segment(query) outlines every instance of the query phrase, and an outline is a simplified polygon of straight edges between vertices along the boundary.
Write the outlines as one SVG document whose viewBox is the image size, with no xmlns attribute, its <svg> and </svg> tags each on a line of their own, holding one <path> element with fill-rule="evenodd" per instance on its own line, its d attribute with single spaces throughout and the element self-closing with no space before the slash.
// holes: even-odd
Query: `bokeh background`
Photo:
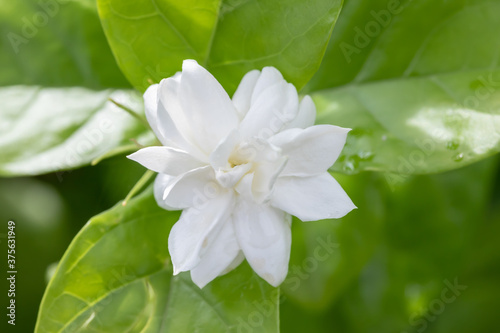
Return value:
<svg viewBox="0 0 500 333">
<path fill-rule="evenodd" d="M 341 220 L 293 224 L 293 245 L 289 277 L 282 287 L 280 322 L 282 332 L 344 332 L 348 333 L 413 332 L 497 332 L 500 301 L 500 161 L 497 155 L 474 164 L 439 174 L 408 176 L 370 172 L 353 175 L 334 174 L 359 208 Z M 17 248 L 17 314 L 16 327 L 7 326 L 5 318 L 0 323 L 2 332 L 33 332 L 40 301 L 51 273 L 74 236 L 91 217 L 111 207 L 124 198 L 145 170 L 138 165 L 119 155 L 98 164 L 64 172 L 31 177 L 0 177 L 0 252 L 3 259 L 7 250 L 5 236 L 9 219 L 16 222 Z M 31 17 L 41 9 L 37 1 L 25 0 L 17 2 L 0 0 L 0 86 L 19 84 L 58 86 L 62 83 L 95 89 L 130 86 L 115 64 L 99 23 L 94 2 L 85 0 L 68 2 L 25 43 L 21 44 L 22 52 L 15 52 L 6 34 L 21 27 L 23 17 Z M 1 306 L 5 310 L 7 281 L 3 277 L 0 284 Z M 95 50 L 71 48 L 92 37 Z M 78 53 L 90 53 L 89 63 L 80 61 Z M 64 68 L 63 77 L 50 70 L 55 67 Z M 1 267 L 4 276 L 6 260 L 1 259 Z M 83 31 L 77 23 L 85 22 Z M 41 44 L 45 50 L 37 53 Z"/>
</svg>

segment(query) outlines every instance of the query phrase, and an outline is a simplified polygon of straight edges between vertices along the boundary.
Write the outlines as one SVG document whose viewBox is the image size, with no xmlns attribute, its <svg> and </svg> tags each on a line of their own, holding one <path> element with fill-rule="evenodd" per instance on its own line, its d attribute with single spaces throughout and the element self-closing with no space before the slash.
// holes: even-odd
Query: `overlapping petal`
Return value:
<svg viewBox="0 0 500 333">
<path fill-rule="evenodd" d="M 272 85 L 258 94 L 256 98 L 252 98 L 251 106 L 248 112 L 241 122 L 239 129 L 240 135 L 244 138 L 248 138 L 255 137 L 263 139 L 267 139 L 274 134 L 278 132 L 282 129 L 297 116 L 298 110 L 298 97 L 296 89 L 292 84 L 286 83 L 286 81 L 282 81 Z M 253 96 L 256 95 L 255 90 Z"/>
<path fill-rule="evenodd" d="M 237 127 L 238 123 L 238 116 L 231 100 L 223 88 L 213 76 L 205 69 L 199 65 L 193 60 L 186 60 L 183 64 L 183 69 L 178 89 L 178 101 L 186 118 L 189 119 L 189 126 L 191 130 L 191 135 L 201 150 L 208 154 L 212 152 L 221 140 L 225 138 L 229 133 Z"/>
<path fill-rule="evenodd" d="M 282 75 L 276 68 L 272 67 L 264 67 L 262 70 L 260 75 L 258 79 L 255 83 L 254 89 L 252 90 L 251 101 L 252 104 L 256 102 L 262 95 L 267 90 L 274 85 L 286 83 Z"/>
<path fill-rule="evenodd" d="M 338 158 L 346 141 L 347 133 L 351 130 L 331 125 L 317 125 L 303 129 L 296 128 L 286 130 L 270 138 L 269 142 L 277 147 L 281 148 L 283 155 L 288 157 L 288 162 L 280 176 L 306 176 L 317 175 L 326 171 Z"/>
<path fill-rule="evenodd" d="M 221 141 L 210 155 L 209 158 L 210 163 L 215 170 L 222 168 L 228 167 L 229 163 L 229 158 L 236 145 L 238 144 L 239 139 L 239 135 L 237 131 L 233 130 L 228 136 Z"/>
<path fill-rule="evenodd" d="M 179 79 L 181 74 L 177 73 L 175 76 L 163 80 L 158 84 L 153 85 L 148 88 L 144 95 L 146 117 L 152 129 L 157 137 L 164 146 L 181 149 L 201 160 L 207 160 L 206 154 L 201 153 L 199 148 L 188 140 L 190 131 L 188 121 L 184 116 L 175 96 L 177 96 Z M 169 101 L 165 104 L 161 101 Z"/>
<path fill-rule="evenodd" d="M 329 173 L 326 172 L 320 175 L 308 177 L 281 177 L 276 181 L 274 191 L 271 200 L 271 204 L 275 207 L 297 217 L 303 221 L 312 221 L 333 218 L 341 218 L 356 207 L 346 193 L 338 183 Z"/>
<path fill-rule="evenodd" d="M 207 284 L 218 276 L 229 271 L 231 265 L 237 260 L 237 264 L 241 263 L 240 248 L 235 235 L 232 219 L 228 219 L 220 222 L 224 223 L 220 231 L 208 247 L 201 260 L 191 271 L 191 277 L 194 283 L 202 288 Z"/>
<path fill-rule="evenodd" d="M 159 173 L 156 177 L 154 183 L 154 196 L 156 201 L 158 205 L 164 209 L 169 210 L 177 210 L 178 208 L 170 206 L 166 204 L 165 200 L 163 200 L 163 196 L 165 192 L 165 189 L 172 185 L 177 177 Z"/>
<path fill-rule="evenodd" d="M 314 125 L 316 117 L 316 109 L 313 101 L 309 95 L 306 95 L 301 101 L 299 106 L 299 110 L 295 118 L 289 123 L 283 129 L 298 128 L 306 128 Z"/>
<path fill-rule="evenodd" d="M 161 143 L 165 145 L 165 139 L 162 133 L 159 129 L 159 123 L 157 114 L 158 106 L 158 90 L 159 84 L 154 84 L 149 86 L 145 92 L 143 96 L 145 107 L 145 112 L 146 118 L 149 124 L 155 135 L 160 141 Z"/>
<path fill-rule="evenodd" d="M 221 195 L 227 192 L 216 182 L 213 169 L 209 166 L 204 166 L 187 172 L 176 177 L 164 191 L 162 199 L 167 206 L 174 207 L 177 209 L 181 209 L 193 207 L 198 207 L 207 205 L 209 200 Z"/>
<path fill-rule="evenodd" d="M 268 205 L 260 205 L 248 200 L 239 200 L 235 208 L 233 215 L 237 240 L 248 262 L 255 272 L 270 284 L 277 287 L 286 277 L 288 270 L 288 264 L 290 255 L 291 243 L 290 217 L 282 211 Z"/>
<path fill-rule="evenodd" d="M 149 169 L 156 172 L 174 176 L 182 174 L 194 169 L 204 166 L 205 164 L 188 153 L 179 149 L 161 146 L 154 146 L 141 149 L 134 153 L 126 157 L 137 162 Z"/>
<path fill-rule="evenodd" d="M 252 164 L 248 163 L 246 164 L 238 165 L 228 169 L 220 169 L 216 171 L 216 178 L 220 185 L 225 188 L 233 188 L 252 168 Z"/>
<path fill-rule="evenodd" d="M 250 108 L 253 91 L 258 80 L 261 75 L 261 72 L 257 70 L 252 70 L 246 74 L 242 79 L 236 91 L 233 96 L 232 100 L 241 120 L 245 116 L 249 109 Z"/>
<path fill-rule="evenodd" d="M 184 210 L 178 222 L 175 223 L 170 233 L 168 241 L 169 252 L 171 256 L 174 268 L 174 274 L 184 271 L 189 271 L 198 265 L 204 255 L 213 244 L 219 235 L 225 224 L 230 217 L 233 203 L 233 197 L 231 193 L 227 193 L 214 198 L 203 205 L 198 207 L 194 207 Z M 234 259 L 233 257 L 226 266 Z"/>
</svg>

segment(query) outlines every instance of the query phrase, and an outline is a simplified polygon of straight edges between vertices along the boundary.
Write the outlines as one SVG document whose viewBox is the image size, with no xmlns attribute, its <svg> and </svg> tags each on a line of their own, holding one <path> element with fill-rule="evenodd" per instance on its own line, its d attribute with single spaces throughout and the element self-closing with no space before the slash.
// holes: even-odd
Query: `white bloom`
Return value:
<svg viewBox="0 0 500 333">
<path fill-rule="evenodd" d="M 265 67 L 262 71 L 254 70 L 245 75 L 232 99 L 212 75 L 193 60 L 185 60 L 181 72 L 148 88 L 144 95 L 147 119 L 156 135 L 163 145 L 141 149 L 128 157 L 159 173 L 155 181 L 155 197 L 160 206 L 169 210 L 183 210 L 180 220 L 174 225 L 169 236 L 168 245 L 174 268 L 174 274 L 184 271 L 191 271 L 192 280 L 201 288 L 218 276 L 226 273 L 240 264 L 245 257 L 258 275 L 274 286 L 278 286 L 287 275 L 291 244 L 291 214 L 305 221 L 342 217 L 355 207 L 351 200 L 327 170 L 335 161 L 343 148 L 349 129 L 328 125 L 313 125 L 316 114 L 314 103 L 308 95 L 300 101 L 295 87 L 285 81 L 279 71 L 272 67 Z"/>
</svg>

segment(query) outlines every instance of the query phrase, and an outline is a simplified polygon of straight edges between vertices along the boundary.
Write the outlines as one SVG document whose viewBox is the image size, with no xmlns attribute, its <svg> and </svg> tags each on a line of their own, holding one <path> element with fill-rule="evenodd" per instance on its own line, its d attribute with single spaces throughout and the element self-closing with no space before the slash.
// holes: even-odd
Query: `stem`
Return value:
<svg viewBox="0 0 500 333">
<path fill-rule="evenodd" d="M 141 144 L 134 138 L 130 138 L 129 140 L 134 143 L 134 144 L 136 147 L 137 148 L 144 148 L 145 146 Z"/>
<path fill-rule="evenodd" d="M 150 129 L 150 127 L 146 119 L 142 116 L 136 112 L 124 105 L 118 102 L 111 98 L 108 98 L 108 100 L 126 112 L 136 119 L 140 121 L 147 129 Z"/>
<path fill-rule="evenodd" d="M 101 162 L 103 160 L 123 153 L 137 150 L 138 147 L 137 144 L 128 144 L 130 145 L 126 145 L 115 148 L 105 153 L 91 161 L 91 165 L 94 166 Z"/>
<path fill-rule="evenodd" d="M 148 181 L 154 174 L 156 172 L 149 170 L 144 173 L 144 174 L 134 186 L 128 194 L 122 203 L 122 206 L 126 206 L 128 202 L 135 194 L 141 190 Z"/>
</svg>

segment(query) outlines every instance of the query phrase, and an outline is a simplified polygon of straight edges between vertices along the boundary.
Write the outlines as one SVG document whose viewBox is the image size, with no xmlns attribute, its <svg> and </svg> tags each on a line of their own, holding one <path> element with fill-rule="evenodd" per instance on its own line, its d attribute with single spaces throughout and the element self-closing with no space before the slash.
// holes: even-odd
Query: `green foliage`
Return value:
<svg viewBox="0 0 500 333">
<path fill-rule="evenodd" d="M 242 76 L 249 70 L 275 65 L 301 91 L 312 95 L 318 110 L 317 122 L 352 128 L 344 151 L 331 170 L 359 208 L 342 219 L 304 223 L 294 218 L 290 273 L 280 289 L 271 288 L 245 264 L 199 290 L 186 272 L 173 277 L 167 244 L 168 234 L 180 213 L 162 210 L 155 202 L 150 187 L 123 207 L 121 203 L 90 219 L 69 246 L 47 288 L 39 312 L 36 332 L 275 332 L 415 332 L 425 330 L 430 333 L 493 331 L 497 325 L 499 262 L 500 189 L 497 158 L 486 159 L 500 150 L 500 17 L 500 0 L 346 0 L 341 11 L 342 0 L 211 0 L 195 1 L 51 0 L 0 1 L 0 101 L 0 175 L 10 177 L 60 171 L 54 175 L 0 180 L 1 219 L 19 219 L 20 254 L 28 264 L 19 286 L 31 295 L 19 295 L 19 309 L 26 309 L 41 292 L 41 269 L 57 259 L 71 230 L 79 229 L 84 220 L 123 198 L 143 170 L 122 158 L 112 159 L 93 169 L 83 168 L 61 182 L 61 173 L 86 165 L 97 158 L 137 149 L 131 138 L 147 146 L 155 141 L 147 127 L 108 101 L 109 96 L 143 115 L 140 91 L 179 70 L 183 59 L 194 59 L 207 68 L 232 95 Z M 33 307 L 20 316 L 22 330 L 28 332 L 26 314 L 38 310 Z M 449 287 L 456 283 L 467 287 L 454 294 Z"/>
<path fill-rule="evenodd" d="M 16 1 L 0 0 L 0 62 L 2 66 L 0 77 L 0 86 L 15 85 L 70 86 L 82 86 L 94 89 L 110 88 L 122 88 L 130 86 L 117 67 L 103 33 L 100 25 L 95 2 L 91 0 L 48 0 L 42 1 L 32 0 Z"/>
<path fill-rule="evenodd" d="M 259 322 L 258 332 L 278 332 L 278 303 L 279 292 L 257 276 L 248 265 L 244 265 L 201 290 L 194 284 L 186 273 L 173 277 L 166 239 L 172 226 L 179 216 L 179 212 L 169 212 L 157 207 L 151 188 L 142 195 L 132 200 L 124 208 L 120 202 L 113 208 L 91 219 L 75 238 L 62 259 L 44 297 L 35 332 L 126 332 L 191 332 L 202 331 L 221 332 L 255 327 L 255 317 Z"/>
<path fill-rule="evenodd" d="M 89 0 L 67 1 L 2 1 L 0 3 L 0 61 L 2 68 L 0 75 L 0 96 L 2 103 L 0 110 L 0 176 L 33 175 L 71 169 L 88 164 L 94 159 L 118 146 L 131 145 L 130 138 L 138 138 L 148 130 L 108 104 L 106 99 L 111 96 L 134 103 L 139 112 L 142 108 L 142 102 L 138 94 L 130 90 L 117 91 L 103 88 L 130 87 L 115 63 L 99 22 L 95 3 Z"/>
<path fill-rule="evenodd" d="M 299 89 L 310 79 L 319 66 L 333 27 L 341 6 L 341 0 L 317 0 L 311 1 L 291 0 L 252 1 L 244 0 L 176 1 L 172 0 L 123 2 L 119 0 L 99 0 L 98 5 L 105 32 L 120 67 L 134 87 L 143 91 L 152 83 L 172 75 L 181 69 L 181 64 L 184 59 L 195 59 L 212 73 L 230 93 L 234 91 L 242 76 L 251 69 L 273 66 L 277 67 L 289 81 Z"/>
<path fill-rule="evenodd" d="M 498 160 L 491 160 L 439 175 L 413 176 L 391 189 L 384 174 L 366 173 L 343 178 L 346 189 L 360 208 L 342 219 L 342 223 L 317 223 L 296 229 L 293 234 L 295 243 L 291 262 L 300 264 L 307 278 L 302 279 L 295 290 L 288 289 L 286 280 L 283 286 L 288 301 L 282 306 L 282 332 L 303 332 L 309 323 L 313 323 L 312 332 L 416 332 L 426 329 L 430 332 L 470 332 L 487 331 L 496 316 L 489 308 L 495 303 L 494 296 L 485 294 L 487 289 L 498 296 L 498 288 L 490 283 L 498 277 L 498 264 L 494 263 L 498 246 L 489 230 L 498 227 L 498 215 L 495 220 L 485 213 L 490 209 L 489 200 Z M 336 244 L 336 250 L 329 255 L 314 249 L 322 246 L 316 240 L 329 238 Z M 312 296 L 320 289 L 324 290 L 322 303 L 312 302 Z M 310 251 L 301 251 L 296 244 L 301 244 Z M 316 268 L 311 264 L 315 259 L 318 264 Z M 475 308 L 484 310 L 481 314 Z"/>
<path fill-rule="evenodd" d="M 45 88 L 37 86 L 11 86 L 0 88 L 0 98 L 2 102 L 0 130 L 0 174 L 5 176 L 32 175 L 71 169 L 87 164 L 118 146 L 129 146 L 133 150 L 138 148 L 129 139 L 134 137 L 143 143 L 148 143 L 154 140 L 145 126 L 107 100 L 111 97 L 141 110 L 143 106 L 138 94 L 132 91 L 109 90 L 95 91 L 79 87 L 57 88 Z"/>
<path fill-rule="evenodd" d="M 339 220 L 325 220 L 312 223 L 304 223 L 294 217 L 292 232 L 292 250 L 289 274 L 282 287 L 287 298 L 317 310 L 323 310 L 328 307 L 359 273 L 366 263 L 372 256 L 376 246 L 381 240 L 381 228 L 387 213 L 384 203 L 389 193 L 386 183 L 383 178 L 375 174 L 366 173 L 355 177 L 348 177 L 338 174 L 334 174 L 352 199 L 358 208 Z"/>
<path fill-rule="evenodd" d="M 500 2 L 483 0 L 441 1 L 348 0 L 333 35 L 321 68 L 305 90 L 316 91 L 314 97 L 321 114 L 318 121 L 353 128 L 344 152 L 334 170 L 349 173 L 365 170 L 387 171 L 406 174 L 417 174 L 437 172 L 458 168 L 492 155 L 500 150 L 500 74 L 499 59 L 500 40 L 496 37 L 500 21 Z"/>
</svg>

